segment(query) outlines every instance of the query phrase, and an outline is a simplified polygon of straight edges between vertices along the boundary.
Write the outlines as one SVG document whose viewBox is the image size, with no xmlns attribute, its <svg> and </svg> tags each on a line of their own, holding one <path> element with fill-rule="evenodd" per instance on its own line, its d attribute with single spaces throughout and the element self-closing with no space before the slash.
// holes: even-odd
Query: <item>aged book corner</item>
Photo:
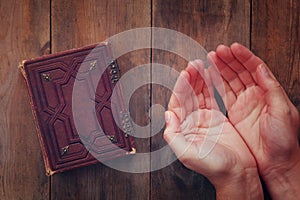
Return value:
<svg viewBox="0 0 300 200">
<path fill-rule="evenodd" d="M 24 78 L 26 79 L 25 66 L 25 64 L 26 60 L 22 60 L 24 61 L 20 62 L 18 67 L 20 70 Z"/>
<path fill-rule="evenodd" d="M 102 43 L 69 50 L 32 59 L 23 61 L 19 64 L 19 68 L 26 82 L 30 98 L 30 102 L 35 122 L 42 153 L 47 176 L 73 169 L 90 165 L 100 162 L 83 146 L 82 138 L 76 136 L 76 130 L 72 128 L 63 129 L 60 127 L 74 127 L 73 117 L 71 111 L 62 109 L 62 105 L 71 105 L 70 101 L 72 93 L 66 92 L 61 85 L 63 84 L 73 88 L 73 83 L 71 78 L 64 80 L 65 75 L 71 76 L 77 67 L 83 64 L 88 69 L 85 73 L 81 74 L 81 78 L 88 79 L 95 74 L 92 70 L 106 69 L 103 74 L 104 79 L 100 79 L 99 91 L 105 91 L 105 96 L 110 96 L 114 88 L 118 91 L 119 102 L 123 102 L 123 98 L 121 89 L 116 83 L 120 77 L 119 68 L 116 60 L 113 59 L 108 43 Z M 104 139 L 87 140 L 88 144 L 92 149 L 92 152 L 97 152 L 96 156 L 100 156 L 103 160 L 108 160 L 130 154 L 135 154 L 136 152 L 134 141 L 132 137 L 128 136 L 133 130 L 130 122 L 125 132 L 115 124 L 105 107 L 101 106 L 103 104 L 101 96 L 97 96 L 100 110 L 98 110 L 97 122 L 105 130 L 109 129 L 112 134 L 120 139 L 115 145 L 113 141 L 108 141 Z M 100 133 L 88 132 L 89 135 L 93 135 L 96 138 L 101 138 Z M 67 145 L 69 150 L 61 152 Z M 86 81 L 84 87 L 91 87 Z M 110 103 L 111 99 L 106 99 L 105 103 Z M 96 145 L 100 142 L 102 146 Z M 124 105 L 120 103 L 121 108 Z M 83 95 L 88 96 L 89 94 Z"/>
<path fill-rule="evenodd" d="M 130 152 L 127 152 L 127 154 L 136 154 L 136 149 L 132 147 Z"/>
<path fill-rule="evenodd" d="M 46 176 L 51 176 L 56 172 L 54 172 L 50 169 L 46 169 Z"/>
</svg>

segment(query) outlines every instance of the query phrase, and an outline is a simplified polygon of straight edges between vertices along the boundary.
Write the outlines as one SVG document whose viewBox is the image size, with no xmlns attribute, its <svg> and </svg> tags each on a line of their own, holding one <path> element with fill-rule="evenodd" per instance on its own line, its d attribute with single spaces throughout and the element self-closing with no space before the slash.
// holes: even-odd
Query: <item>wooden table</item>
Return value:
<svg viewBox="0 0 300 200">
<path fill-rule="evenodd" d="M 191 37 L 204 46 L 207 51 L 213 50 L 221 43 L 229 45 L 233 42 L 237 41 L 247 46 L 267 62 L 293 102 L 300 111 L 300 47 L 300 19 L 299 15 L 300 5 L 300 0 L 250 0 L 231 1 L 227 0 L 114 0 L 30 0 L 16 1 L 0 0 L 0 141 L 0 199 L 147 199 L 215 199 L 215 192 L 213 187 L 206 178 L 188 170 L 180 163 L 176 162 L 160 170 L 149 173 L 135 174 L 121 172 L 99 164 L 48 177 L 46 177 L 40 148 L 29 103 L 29 98 L 23 78 L 17 67 L 22 60 L 102 41 L 115 34 L 133 28 L 154 26 L 167 28 L 179 31 Z M 149 117 L 149 106 L 158 103 L 166 107 L 170 95 L 170 91 L 159 85 L 145 85 L 137 90 L 132 97 L 130 104 L 130 110 L 132 117 L 137 124 L 144 125 L 151 123 Z M 140 64 L 152 62 L 157 62 L 172 66 L 178 71 L 184 68 L 186 62 L 177 56 L 166 52 L 148 49 L 127 54 L 121 59 L 122 73 Z M 149 128 L 149 138 L 136 140 L 137 148 L 142 152 L 149 152 L 160 148 L 165 145 L 162 135 L 163 130 L 154 136 L 150 138 L 152 128 Z M 145 76 L 153 76 L 150 69 Z"/>
</svg>

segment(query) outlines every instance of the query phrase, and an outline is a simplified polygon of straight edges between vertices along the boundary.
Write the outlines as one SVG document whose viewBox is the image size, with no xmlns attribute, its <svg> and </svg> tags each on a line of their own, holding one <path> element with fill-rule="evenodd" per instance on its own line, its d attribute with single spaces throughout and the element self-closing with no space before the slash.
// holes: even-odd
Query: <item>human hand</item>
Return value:
<svg viewBox="0 0 300 200">
<path fill-rule="evenodd" d="M 222 45 L 217 48 L 216 52 L 209 53 L 208 57 L 218 68 L 223 79 L 222 83 L 215 83 L 217 88 L 220 92 L 228 112 L 229 121 L 244 139 L 255 158 L 261 175 L 265 181 L 273 198 L 283 195 L 286 199 L 289 194 L 294 198 L 300 198 L 300 153 L 298 140 L 299 116 L 297 109 L 290 101 L 279 83 L 263 61 L 242 45 L 236 43 L 229 47 Z M 215 69 L 211 68 L 210 73 L 212 77 L 218 76 Z M 225 87 L 225 93 L 220 90 L 223 83 Z M 292 183 L 287 186 L 288 182 Z M 282 190 L 279 189 L 282 185 Z M 293 189 L 298 191 L 291 191 Z"/>
<path fill-rule="evenodd" d="M 204 67 L 201 61 L 194 61 L 187 66 L 186 70 L 182 71 L 175 85 L 168 107 L 166 114 L 166 128 L 164 133 L 164 137 L 179 159 L 185 166 L 193 170 L 206 176 L 214 185 L 216 189 L 218 198 L 242 198 L 247 196 L 249 198 L 262 198 L 262 191 L 255 161 L 249 150 L 238 133 L 223 114 L 219 111 L 213 95 L 211 81 L 207 71 Z"/>
</svg>

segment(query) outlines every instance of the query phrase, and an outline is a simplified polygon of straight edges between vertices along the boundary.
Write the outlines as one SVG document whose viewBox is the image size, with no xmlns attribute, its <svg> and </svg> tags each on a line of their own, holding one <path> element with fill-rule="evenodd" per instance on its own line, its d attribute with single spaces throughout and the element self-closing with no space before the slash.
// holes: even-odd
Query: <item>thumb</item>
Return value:
<svg viewBox="0 0 300 200">
<path fill-rule="evenodd" d="M 166 128 L 164 132 L 164 138 L 168 144 L 180 160 L 185 158 L 189 155 L 191 155 L 189 147 L 192 144 L 189 142 L 187 142 L 184 136 L 180 131 L 180 124 L 179 120 L 173 111 L 167 111 L 165 112 L 166 124 Z"/>
<path fill-rule="evenodd" d="M 171 111 L 166 111 L 165 114 L 166 127 L 164 135 L 168 138 L 173 136 L 168 136 L 171 135 L 176 135 L 174 134 L 180 130 L 180 122 L 175 113 Z M 168 143 L 168 140 L 167 141 Z"/>
<path fill-rule="evenodd" d="M 265 91 L 266 102 L 269 107 L 270 105 L 271 110 L 277 109 L 278 108 L 282 109 L 284 105 L 285 106 L 289 107 L 288 106 L 285 93 L 280 84 L 276 79 L 272 73 L 267 67 L 265 64 L 261 64 L 257 67 L 256 76 L 258 85 Z"/>
</svg>

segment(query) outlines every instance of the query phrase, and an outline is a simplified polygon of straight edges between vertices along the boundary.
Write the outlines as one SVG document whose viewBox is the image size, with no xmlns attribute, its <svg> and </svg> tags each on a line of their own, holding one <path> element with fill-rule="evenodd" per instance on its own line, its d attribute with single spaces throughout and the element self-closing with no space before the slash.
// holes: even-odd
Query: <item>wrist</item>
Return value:
<svg viewBox="0 0 300 200">
<path fill-rule="evenodd" d="M 299 148 L 298 152 L 295 157 L 291 160 L 285 163 L 281 164 L 277 166 L 274 166 L 262 175 L 262 177 L 264 180 L 266 184 L 270 194 L 272 197 L 272 199 L 300 199 L 300 150 Z"/>
<path fill-rule="evenodd" d="M 216 191 L 217 199 L 263 199 L 263 192 L 261 183 L 259 177 L 258 172 L 256 168 L 248 168 L 239 173 L 234 174 L 227 177 L 223 177 L 223 179 L 214 183 L 213 183 L 215 187 Z"/>
</svg>

